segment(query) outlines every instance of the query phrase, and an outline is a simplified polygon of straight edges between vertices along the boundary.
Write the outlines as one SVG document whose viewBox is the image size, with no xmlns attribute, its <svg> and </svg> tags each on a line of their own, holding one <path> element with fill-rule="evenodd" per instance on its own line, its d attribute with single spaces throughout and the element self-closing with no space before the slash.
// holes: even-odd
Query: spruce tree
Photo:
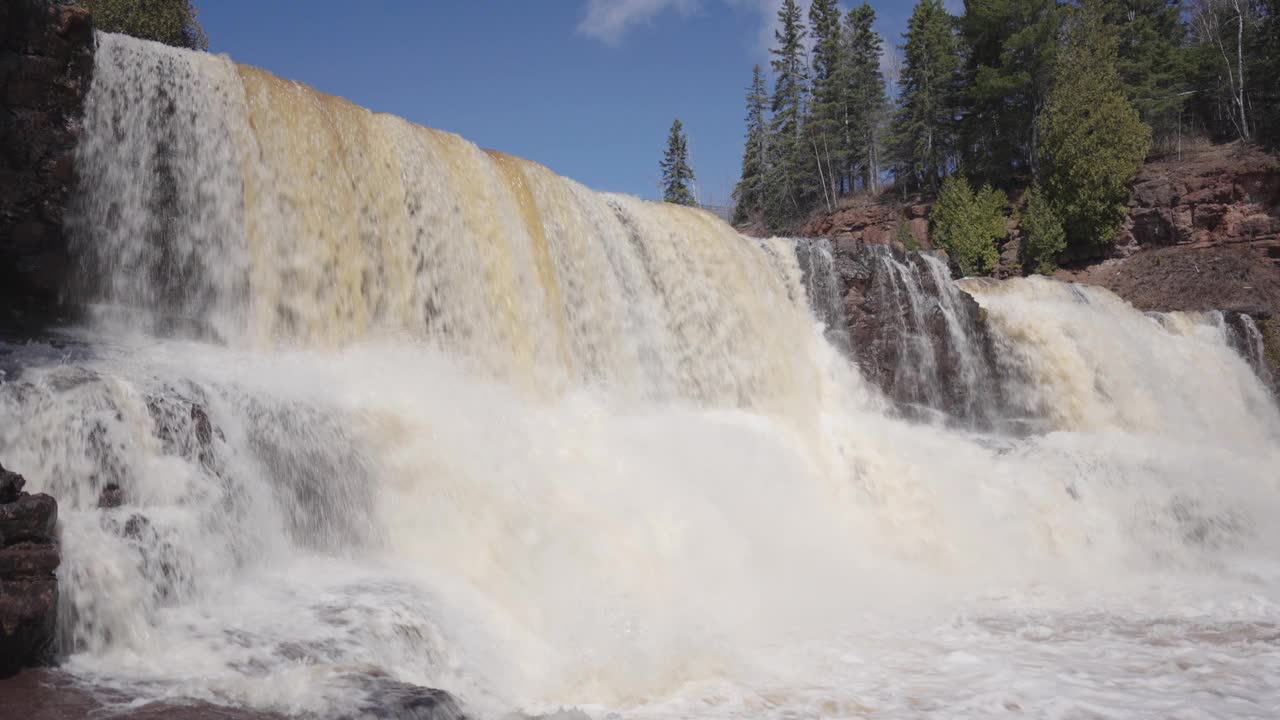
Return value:
<svg viewBox="0 0 1280 720">
<path fill-rule="evenodd" d="M 941 0 L 920 0 L 911 15 L 903 47 L 904 63 L 900 81 L 900 106 L 894 121 L 894 149 L 899 179 L 913 178 L 919 185 L 934 189 L 951 168 L 955 150 L 956 96 L 960 59 L 952 27 L 952 18 L 943 7 Z"/>
<path fill-rule="evenodd" d="M 734 191 L 735 203 L 734 223 L 745 223 L 764 208 L 765 176 L 767 168 L 767 137 L 768 131 L 766 113 L 769 100 L 761 67 L 757 64 L 753 68 L 751 85 L 747 88 L 746 105 L 746 134 L 741 169 L 741 177 Z"/>
<path fill-rule="evenodd" d="M 1044 131 L 1044 187 L 1066 232 L 1069 254 L 1075 257 L 1097 256 L 1099 248 L 1112 242 L 1125 215 L 1125 205 L 1138 169 L 1147 155 L 1152 131 L 1140 119 L 1136 107 L 1123 96 L 1117 65 L 1117 41 L 1115 29 L 1106 23 L 1099 0 L 1085 0 L 1070 23 L 1066 46 L 1060 58 L 1058 72 L 1041 121 Z"/>
<path fill-rule="evenodd" d="M 837 178 L 837 172 L 842 171 L 845 165 L 841 136 L 844 86 L 841 80 L 843 45 L 841 27 L 841 13 L 835 0 L 812 0 L 809 12 L 812 53 L 811 71 L 812 99 L 805 129 L 815 175 L 815 186 L 828 211 L 833 210 L 837 195 L 841 192 L 843 178 Z"/>
<path fill-rule="evenodd" d="M 878 191 L 881 166 L 880 153 L 881 137 L 887 105 L 885 82 L 880 70 L 882 39 L 873 29 L 876 16 L 874 9 L 866 2 L 847 13 L 844 35 L 845 47 L 842 57 L 843 62 L 840 80 L 844 87 L 843 96 L 845 105 L 843 144 L 849 188 L 853 190 L 856 183 L 860 183 L 862 188 L 872 192 Z"/>
<path fill-rule="evenodd" d="M 771 230 L 778 231 L 788 229 L 808 207 L 809 198 L 806 189 L 810 152 L 806 151 L 803 141 L 803 119 L 808 87 L 803 43 L 806 33 L 800 10 L 795 0 L 784 0 L 778 12 L 779 27 L 775 32 L 776 47 L 771 50 L 775 82 L 771 105 L 772 114 L 768 144 L 769 150 L 769 167 L 766 174 L 765 219 Z"/>
<path fill-rule="evenodd" d="M 961 135 L 965 172 L 984 181 L 1008 187 L 1018 179 L 1033 176 L 1038 168 L 1039 136 L 1035 120 L 1043 107 L 1052 84 L 1053 65 L 1061 14 L 1057 0 L 985 0 L 966 3 L 966 11 L 959 22 L 966 50 Z"/>
<path fill-rule="evenodd" d="M 694 174 L 689 164 L 687 142 L 680 119 L 676 118 L 673 122 L 669 134 L 663 160 L 661 161 L 663 198 L 665 202 L 689 206 L 697 205 L 692 189 Z"/>
</svg>

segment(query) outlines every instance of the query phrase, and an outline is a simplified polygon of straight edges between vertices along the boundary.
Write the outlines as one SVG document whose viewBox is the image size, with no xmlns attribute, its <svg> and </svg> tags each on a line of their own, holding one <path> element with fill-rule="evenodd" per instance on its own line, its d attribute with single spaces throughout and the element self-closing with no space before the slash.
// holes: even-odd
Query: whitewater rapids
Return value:
<svg viewBox="0 0 1280 720">
<path fill-rule="evenodd" d="M 382 678 L 451 691 L 479 718 L 577 707 L 594 717 L 1262 718 L 1280 716 L 1280 411 L 1214 315 L 1143 315 L 1105 291 L 1036 279 L 963 285 L 982 304 L 1008 372 L 1002 383 L 1033 431 L 1013 435 L 905 421 L 826 336 L 790 239 L 746 239 L 706 213 L 593 192 L 542 168 L 212 56 L 101 34 L 79 159 L 84 185 L 75 217 L 90 324 L 60 339 L 0 348 L 0 460 L 60 500 L 63 537 L 60 624 L 67 669 L 85 682 L 151 698 L 198 698 L 226 705 L 328 717 L 357 712 Z M 125 505 L 100 510 L 99 495 L 109 483 L 122 488 Z"/>
</svg>

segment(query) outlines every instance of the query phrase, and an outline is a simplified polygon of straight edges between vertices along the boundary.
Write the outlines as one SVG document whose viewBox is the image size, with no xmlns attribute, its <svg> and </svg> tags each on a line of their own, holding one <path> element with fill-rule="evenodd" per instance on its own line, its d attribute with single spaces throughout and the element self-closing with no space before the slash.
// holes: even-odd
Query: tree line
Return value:
<svg viewBox="0 0 1280 720">
<path fill-rule="evenodd" d="M 843 196 L 861 192 L 877 194 L 890 179 L 896 192 L 935 195 L 934 236 L 966 274 L 988 272 L 996 261 L 995 243 L 1003 236 L 1009 193 L 1019 197 L 1025 264 L 1046 271 L 1062 260 L 1093 256 L 1112 242 L 1122 222 L 1124 203 L 1139 165 L 1153 152 L 1169 152 L 1189 137 L 1280 145 L 1280 0 L 967 0 L 962 14 L 953 17 L 939 0 L 918 0 L 904 35 L 892 103 L 880 65 L 883 42 L 872 28 L 876 13 L 867 3 L 842 13 L 835 0 L 812 0 L 806 19 L 795 0 L 783 0 L 771 60 L 772 90 L 757 65 L 746 93 L 746 129 L 741 178 L 735 190 L 736 222 L 760 221 L 772 232 L 790 231 L 814 211 L 834 211 Z"/>
</svg>

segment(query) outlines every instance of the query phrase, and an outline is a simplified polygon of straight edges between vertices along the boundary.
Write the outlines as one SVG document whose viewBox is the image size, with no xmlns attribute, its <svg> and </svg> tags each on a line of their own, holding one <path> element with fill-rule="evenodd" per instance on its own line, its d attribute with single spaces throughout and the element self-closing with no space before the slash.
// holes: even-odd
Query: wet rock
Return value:
<svg viewBox="0 0 1280 720">
<path fill-rule="evenodd" d="M 50 659 L 55 627 L 58 591 L 56 579 L 0 579 L 0 677 L 7 677 L 28 666 L 43 664 Z"/>
<path fill-rule="evenodd" d="M 21 476 L 0 468 L 0 677 L 6 677 L 25 667 L 42 664 L 49 659 L 54 636 L 58 593 L 55 572 L 59 564 L 59 550 L 56 542 L 57 506 L 53 498 L 43 494 L 31 495 L 21 491 L 26 482 Z"/>
<path fill-rule="evenodd" d="M 25 484 L 25 478 L 15 473 L 6 470 L 0 465 L 0 503 L 11 503 L 18 499 Z"/>
<path fill-rule="evenodd" d="M 104 509 L 116 508 L 124 504 L 125 500 L 124 490 L 118 484 L 110 483 L 105 486 L 101 491 L 98 503 L 98 507 Z"/>
<path fill-rule="evenodd" d="M 90 15 L 82 8 L 40 0 L 0 0 L 4 15 L 0 19 L 0 323 L 26 329 L 36 329 L 61 315 L 66 309 L 62 304 L 70 262 L 62 211 L 70 200 L 75 175 L 72 161 L 78 124 L 93 67 L 94 40 Z"/>
<path fill-rule="evenodd" d="M 334 720 L 465 720 L 469 717 L 463 712 L 459 702 L 448 692 L 398 681 L 380 673 L 344 676 L 342 683 L 363 694 L 364 698 L 358 714 L 354 716 L 345 716 Z"/>
<path fill-rule="evenodd" d="M 56 538 L 57 505 L 53 498 L 45 494 L 31 495 L 25 493 L 11 503 L 0 504 L 0 540 L 6 545 L 24 541 L 51 542 Z"/>
<path fill-rule="evenodd" d="M 0 580 L 52 578 L 54 573 L 60 562 L 59 547 L 51 543 L 24 542 L 0 548 Z"/>
<path fill-rule="evenodd" d="M 835 245 L 835 267 L 847 325 L 848 345 L 865 378 L 880 388 L 905 416 L 923 420 L 946 419 L 955 424 L 987 428 L 1001 416 L 1002 399 L 992 340 L 976 301 L 951 283 L 950 274 L 939 260 L 895 247 L 843 240 Z"/>
</svg>

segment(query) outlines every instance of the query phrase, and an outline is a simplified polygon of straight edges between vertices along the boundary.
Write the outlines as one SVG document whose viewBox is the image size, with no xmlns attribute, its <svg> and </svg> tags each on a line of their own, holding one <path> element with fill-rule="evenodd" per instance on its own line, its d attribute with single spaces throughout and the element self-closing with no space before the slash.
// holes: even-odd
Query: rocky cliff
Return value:
<svg viewBox="0 0 1280 720">
<path fill-rule="evenodd" d="M 1129 205 L 1129 213 L 1116 244 L 1118 254 L 1123 256 L 1144 248 L 1178 245 L 1186 245 L 1198 248 L 1227 245 L 1258 250 L 1280 263 L 1280 160 L 1246 146 L 1230 145 L 1201 151 L 1180 161 L 1149 162 L 1139 173 Z"/>
<path fill-rule="evenodd" d="M 0 326 L 24 328 L 57 319 L 64 311 L 61 298 L 70 261 L 62 216 L 74 182 L 74 153 L 83 100 L 88 89 L 93 63 L 93 31 L 88 13 L 80 8 L 37 0 L 0 0 L 0 223 Z"/>
</svg>

